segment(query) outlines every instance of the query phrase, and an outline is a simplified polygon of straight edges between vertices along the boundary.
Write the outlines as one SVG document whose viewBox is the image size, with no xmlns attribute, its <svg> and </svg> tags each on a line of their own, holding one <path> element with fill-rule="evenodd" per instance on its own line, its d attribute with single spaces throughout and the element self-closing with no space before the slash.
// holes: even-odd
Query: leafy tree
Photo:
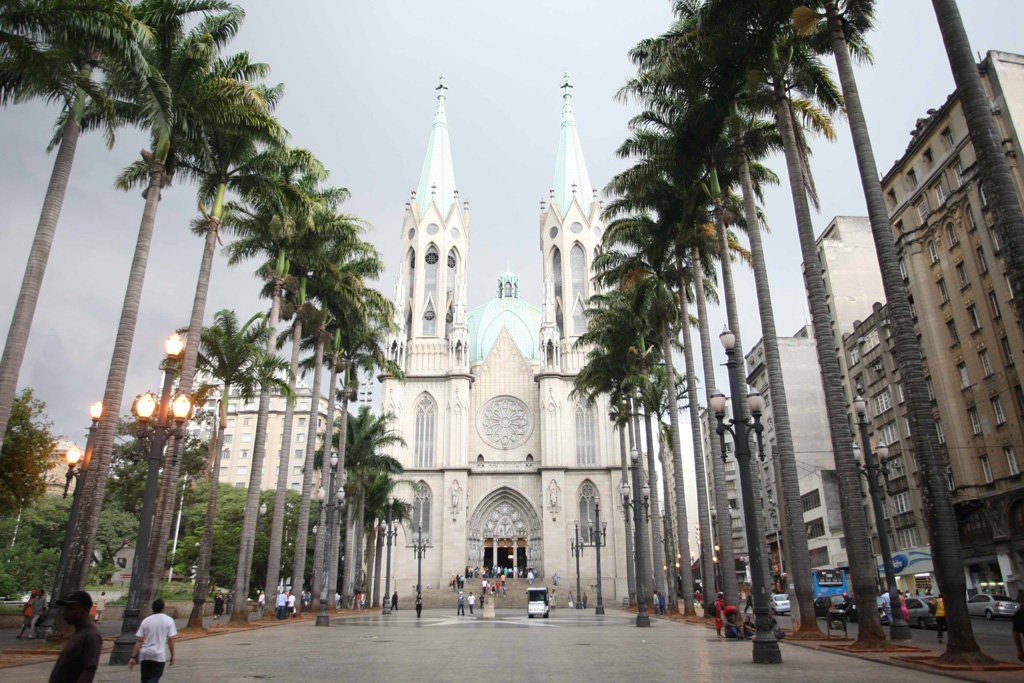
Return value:
<svg viewBox="0 0 1024 683">
<path fill-rule="evenodd" d="M 31 388 L 24 388 L 13 404 L 0 459 L 4 463 L 0 470 L 0 515 L 10 514 L 42 495 L 46 489 L 45 473 L 54 463 L 51 455 L 56 442 L 51 432 L 52 424 L 45 414 L 46 403 L 35 398 Z"/>
</svg>

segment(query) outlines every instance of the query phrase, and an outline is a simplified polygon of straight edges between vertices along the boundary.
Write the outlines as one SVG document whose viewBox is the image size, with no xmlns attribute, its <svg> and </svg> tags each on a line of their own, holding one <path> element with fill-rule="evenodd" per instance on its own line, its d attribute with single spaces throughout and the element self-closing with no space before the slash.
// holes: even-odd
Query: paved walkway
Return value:
<svg viewBox="0 0 1024 683">
<path fill-rule="evenodd" d="M 770 681 L 789 682 L 851 679 L 853 671 L 860 680 L 908 683 L 950 680 L 940 675 L 783 643 L 781 665 L 752 665 L 750 642 L 721 642 L 705 626 L 655 619 L 650 629 L 636 629 L 633 615 L 611 608 L 604 617 L 567 610 L 554 610 L 550 619 L 529 619 L 519 611 L 498 611 L 497 620 L 455 616 L 454 611 L 427 610 L 418 621 L 413 612 L 404 610 L 387 617 L 367 612 L 333 619 L 331 628 L 316 628 L 311 619 L 292 624 L 238 631 L 179 643 L 177 664 L 163 677 L 166 682 L 216 680 L 221 683 L 259 680 L 392 682 L 396 680 L 451 681 L 480 678 L 491 683 L 528 680 L 643 681 Z M 52 662 L 5 668 L 0 676 L 6 683 L 45 681 Z M 95 681 L 138 681 L 126 668 L 109 666 L 105 655 Z"/>
</svg>

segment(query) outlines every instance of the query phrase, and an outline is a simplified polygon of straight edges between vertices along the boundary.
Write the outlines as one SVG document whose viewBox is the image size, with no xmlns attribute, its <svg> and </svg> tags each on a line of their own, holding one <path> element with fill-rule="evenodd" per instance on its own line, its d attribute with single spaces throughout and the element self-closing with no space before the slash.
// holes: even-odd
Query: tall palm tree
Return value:
<svg viewBox="0 0 1024 683">
<path fill-rule="evenodd" d="M 87 107 L 94 106 L 101 111 L 107 146 L 112 148 L 117 117 L 97 78 L 106 67 L 118 64 L 133 66 L 136 84 L 145 80 L 146 64 L 141 51 L 153 38 L 135 19 L 128 2 L 120 0 L 9 0 L 0 7 L 0 104 L 38 99 L 59 103 L 60 111 L 50 148 L 57 151 L 0 363 L 0 448 L 3 443 L 36 308 L 80 136 L 83 131 L 82 117 Z M 116 421 L 118 410 L 108 410 Z"/>
<path fill-rule="evenodd" d="M 208 475 L 209 489 L 206 514 L 196 570 L 193 597 L 193 608 L 189 618 L 188 627 L 202 628 L 203 606 L 209 591 L 209 568 L 215 520 L 223 438 L 223 432 L 226 427 L 228 397 L 236 394 L 243 400 L 251 400 L 265 383 L 288 395 L 290 388 L 278 377 L 286 370 L 283 362 L 265 351 L 268 332 L 264 314 L 257 314 L 240 326 L 236 313 L 230 310 L 221 310 L 215 314 L 213 325 L 204 329 L 201 335 L 197 364 L 199 371 L 212 380 L 199 391 L 213 389 L 220 392 L 218 419 L 214 423 L 214 433 L 210 436 Z"/>
<path fill-rule="evenodd" d="M 889 305 L 893 352 L 905 392 L 914 451 L 922 469 L 932 551 L 936 562 L 936 574 L 946 602 L 951 632 L 944 657 L 947 661 L 968 662 L 987 661 L 974 637 L 966 602 L 966 587 L 957 521 L 945 475 L 945 458 L 935 430 L 921 351 L 914 328 L 908 290 L 899 271 L 899 254 L 889 222 L 870 137 L 852 65 L 851 53 L 869 57 L 864 36 L 873 24 L 874 1 L 840 2 L 829 0 L 819 4 L 825 12 L 818 14 L 810 7 L 802 7 L 792 15 L 795 26 L 804 34 L 816 34 L 821 47 L 834 55 L 843 92 L 886 299 Z M 1003 165 L 1006 177 L 989 176 L 998 185 L 1002 179 L 1008 182 L 1010 211 L 998 214 L 1004 230 L 1017 241 L 1016 263 L 1020 265 L 1024 221 L 1003 154 L 995 138 L 986 141 L 985 136 L 995 134 L 994 123 L 962 25 L 954 26 L 960 19 L 954 2 L 934 2 L 947 45 L 964 106 L 965 118 L 974 113 L 979 130 L 972 130 L 972 143 L 996 147 L 994 163 Z M 1018 267 L 1016 287 L 1021 286 Z M 979 150 L 979 162 L 986 153 Z"/>
</svg>

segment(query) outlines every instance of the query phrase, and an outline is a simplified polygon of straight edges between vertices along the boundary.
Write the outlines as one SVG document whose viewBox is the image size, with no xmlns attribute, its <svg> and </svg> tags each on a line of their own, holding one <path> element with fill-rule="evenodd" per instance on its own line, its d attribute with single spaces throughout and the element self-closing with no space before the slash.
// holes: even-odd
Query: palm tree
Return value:
<svg viewBox="0 0 1024 683">
<path fill-rule="evenodd" d="M 952 627 L 944 659 L 965 663 L 988 661 L 975 640 L 966 603 L 966 582 L 962 570 L 963 560 L 956 517 L 945 475 L 945 459 L 936 433 L 920 347 L 915 333 L 908 290 L 899 271 L 899 253 L 890 227 L 870 137 L 852 66 L 851 51 L 868 56 L 864 35 L 873 23 L 873 1 L 840 3 L 830 0 L 822 3 L 823 17 L 806 6 L 792 14 L 796 28 L 806 35 L 819 28 L 818 38 L 835 57 L 843 93 L 885 293 L 891 313 L 889 317 L 893 351 L 905 393 L 914 451 L 923 472 L 932 549 L 936 564 L 936 575 L 946 600 L 947 618 Z M 1024 220 L 1003 153 L 995 139 L 986 140 L 986 135 L 995 135 L 994 121 L 954 2 L 934 2 L 970 128 L 973 114 L 976 128 L 971 131 L 985 177 L 985 155 L 994 145 L 996 150 L 988 162 L 1002 167 L 1005 177 L 991 167 L 992 175 L 985 178 L 993 189 L 1004 181 L 1009 183 L 1008 205 L 1013 205 L 1004 213 L 997 208 L 1001 228 L 1017 245 L 1017 251 L 1007 262 L 1020 264 Z M 1009 268 L 1016 279 L 1015 287 L 1020 288 L 1020 272 Z"/>
<path fill-rule="evenodd" d="M 265 383 L 275 387 L 288 395 L 289 385 L 278 378 L 286 370 L 282 361 L 266 353 L 265 348 L 269 331 L 263 314 L 257 314 L 240 326 L 236 314 L 230 310 L 221 310 L 215 314 L 213 325 L 204 329 L 200 338 L 200 351 L 197 357 L 198 370 L 213 381 L 199 390 L 213 389 L 220 392 L 218 415 L 209 443 L 209 489 L 206 516 L 196 570 L 193 598 L 193 609 L 190 615 L 188 627 L 202 628 L 203 606 L 209 591 L 209 567 L 217 500 L 223 432 L 227 424 L 227 398 L 236 394 L 244 400 L 251 400 Z"/>
<path fill-rule="evenodd" d="M 137 83 L 144 78 L 146 63 L 140 51 L 152 38 L 137 22 L 128 3 L 121 0 L 48 0 L 37 2 L 10 0 L 0 7 L 0 105 L 34 99 L 58 102 L 61 108 L 50 149 L 57 151 L 0 363 L 0 448 L 4 440 L 37 303 L 68 184 L 79 139 L 83 131 L 82 116 L 87 107 L 93 106 L 102 111 L 108 149 L 112 147 L 117 118 L 97 79 L 102 68 L 120 63 L 133 66 Z M 112 417 L 116 421 L 118 410 L 108 410 Z"/>
</svg>

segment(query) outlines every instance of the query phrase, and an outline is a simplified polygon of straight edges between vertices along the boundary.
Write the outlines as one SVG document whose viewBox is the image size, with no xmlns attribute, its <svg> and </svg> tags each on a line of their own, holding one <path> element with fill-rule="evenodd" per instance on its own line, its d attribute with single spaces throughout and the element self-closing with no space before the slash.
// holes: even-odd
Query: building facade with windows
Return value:
<svg viewBox="0 0 1024 683">
<path fill-rule="evenodd" d="M 604 599 L 619 599 L 627 590 L 620 486 L 624 460 L 604 396 L 591 405 L 572 394 L 573 379 L 586 359 L 573 344 L 586 327 L 585 302 L 591 290 L 591 265 L 605 226 L 600 202 L 590 181 L 575 121 L 569 82 L 565 83 L 553 189 L 540 211 L 539 240 L 544 277 L 543 300 L 539 306 L 521 299 L 517 275 L 509 271 L 497 275 L 495 299 L 470 310 L 467 305 L 467 268 L 471 234 L 469 205 L 458 197 L 446 112 L 446 90 L 442 82 L 419 184 L 405 208 L 401 227 L 402 257 L 395 289 L 396 331 L 388 341 L 387 354 L 404 370 L 404 381 L 384 376 L 381 404 L 407 442 L 390 453 L 403 465 L 410 486 L 396 489 L 413 507 L 413 523 L 398 529 L 394 574 L 400 591 L 416 584 L 417 566 L 411 546 L 419 532 L 428 546 L 423 559 L 423 586 L 436 586 L 468 568 L 503 566 L 523 576 L 530 569 L 539 577 L 568 576 L 576 564 L 570 550 L 577 522 L 584 540 L 600 505 L 601 522 L 607 522 L 607 546 L 601 551 Z M 596 585 L 595 551 L 585 547 L 580 564 L 584 587 Z"/>
<path fill-rule="evenodd" d="M 960 102 L 954 92 L 943 105 L 918 121 L 907 150 L 882 179 L 893 231 L 902 259 L 901 268 L 909 289 L 933 399 L 935 425 L 949 460 L 949 478 L 959 523 L 969 590 L 1014 591 L 1024 587 L 1024 488 L 1020 472 L 1024 449 L 1024 397 L 1017 360 L 1024 358 L 1021 322 L 1016 316 L 991 208 L 987 201 Z M 1024 56 L 990 51 L 979 66 L 1020 196 L 1024 196 L 1021 168 L 1021 127 L 1024 122 Z M 887 420 L 872 421 L 877 434 Z"/>
</svg>

